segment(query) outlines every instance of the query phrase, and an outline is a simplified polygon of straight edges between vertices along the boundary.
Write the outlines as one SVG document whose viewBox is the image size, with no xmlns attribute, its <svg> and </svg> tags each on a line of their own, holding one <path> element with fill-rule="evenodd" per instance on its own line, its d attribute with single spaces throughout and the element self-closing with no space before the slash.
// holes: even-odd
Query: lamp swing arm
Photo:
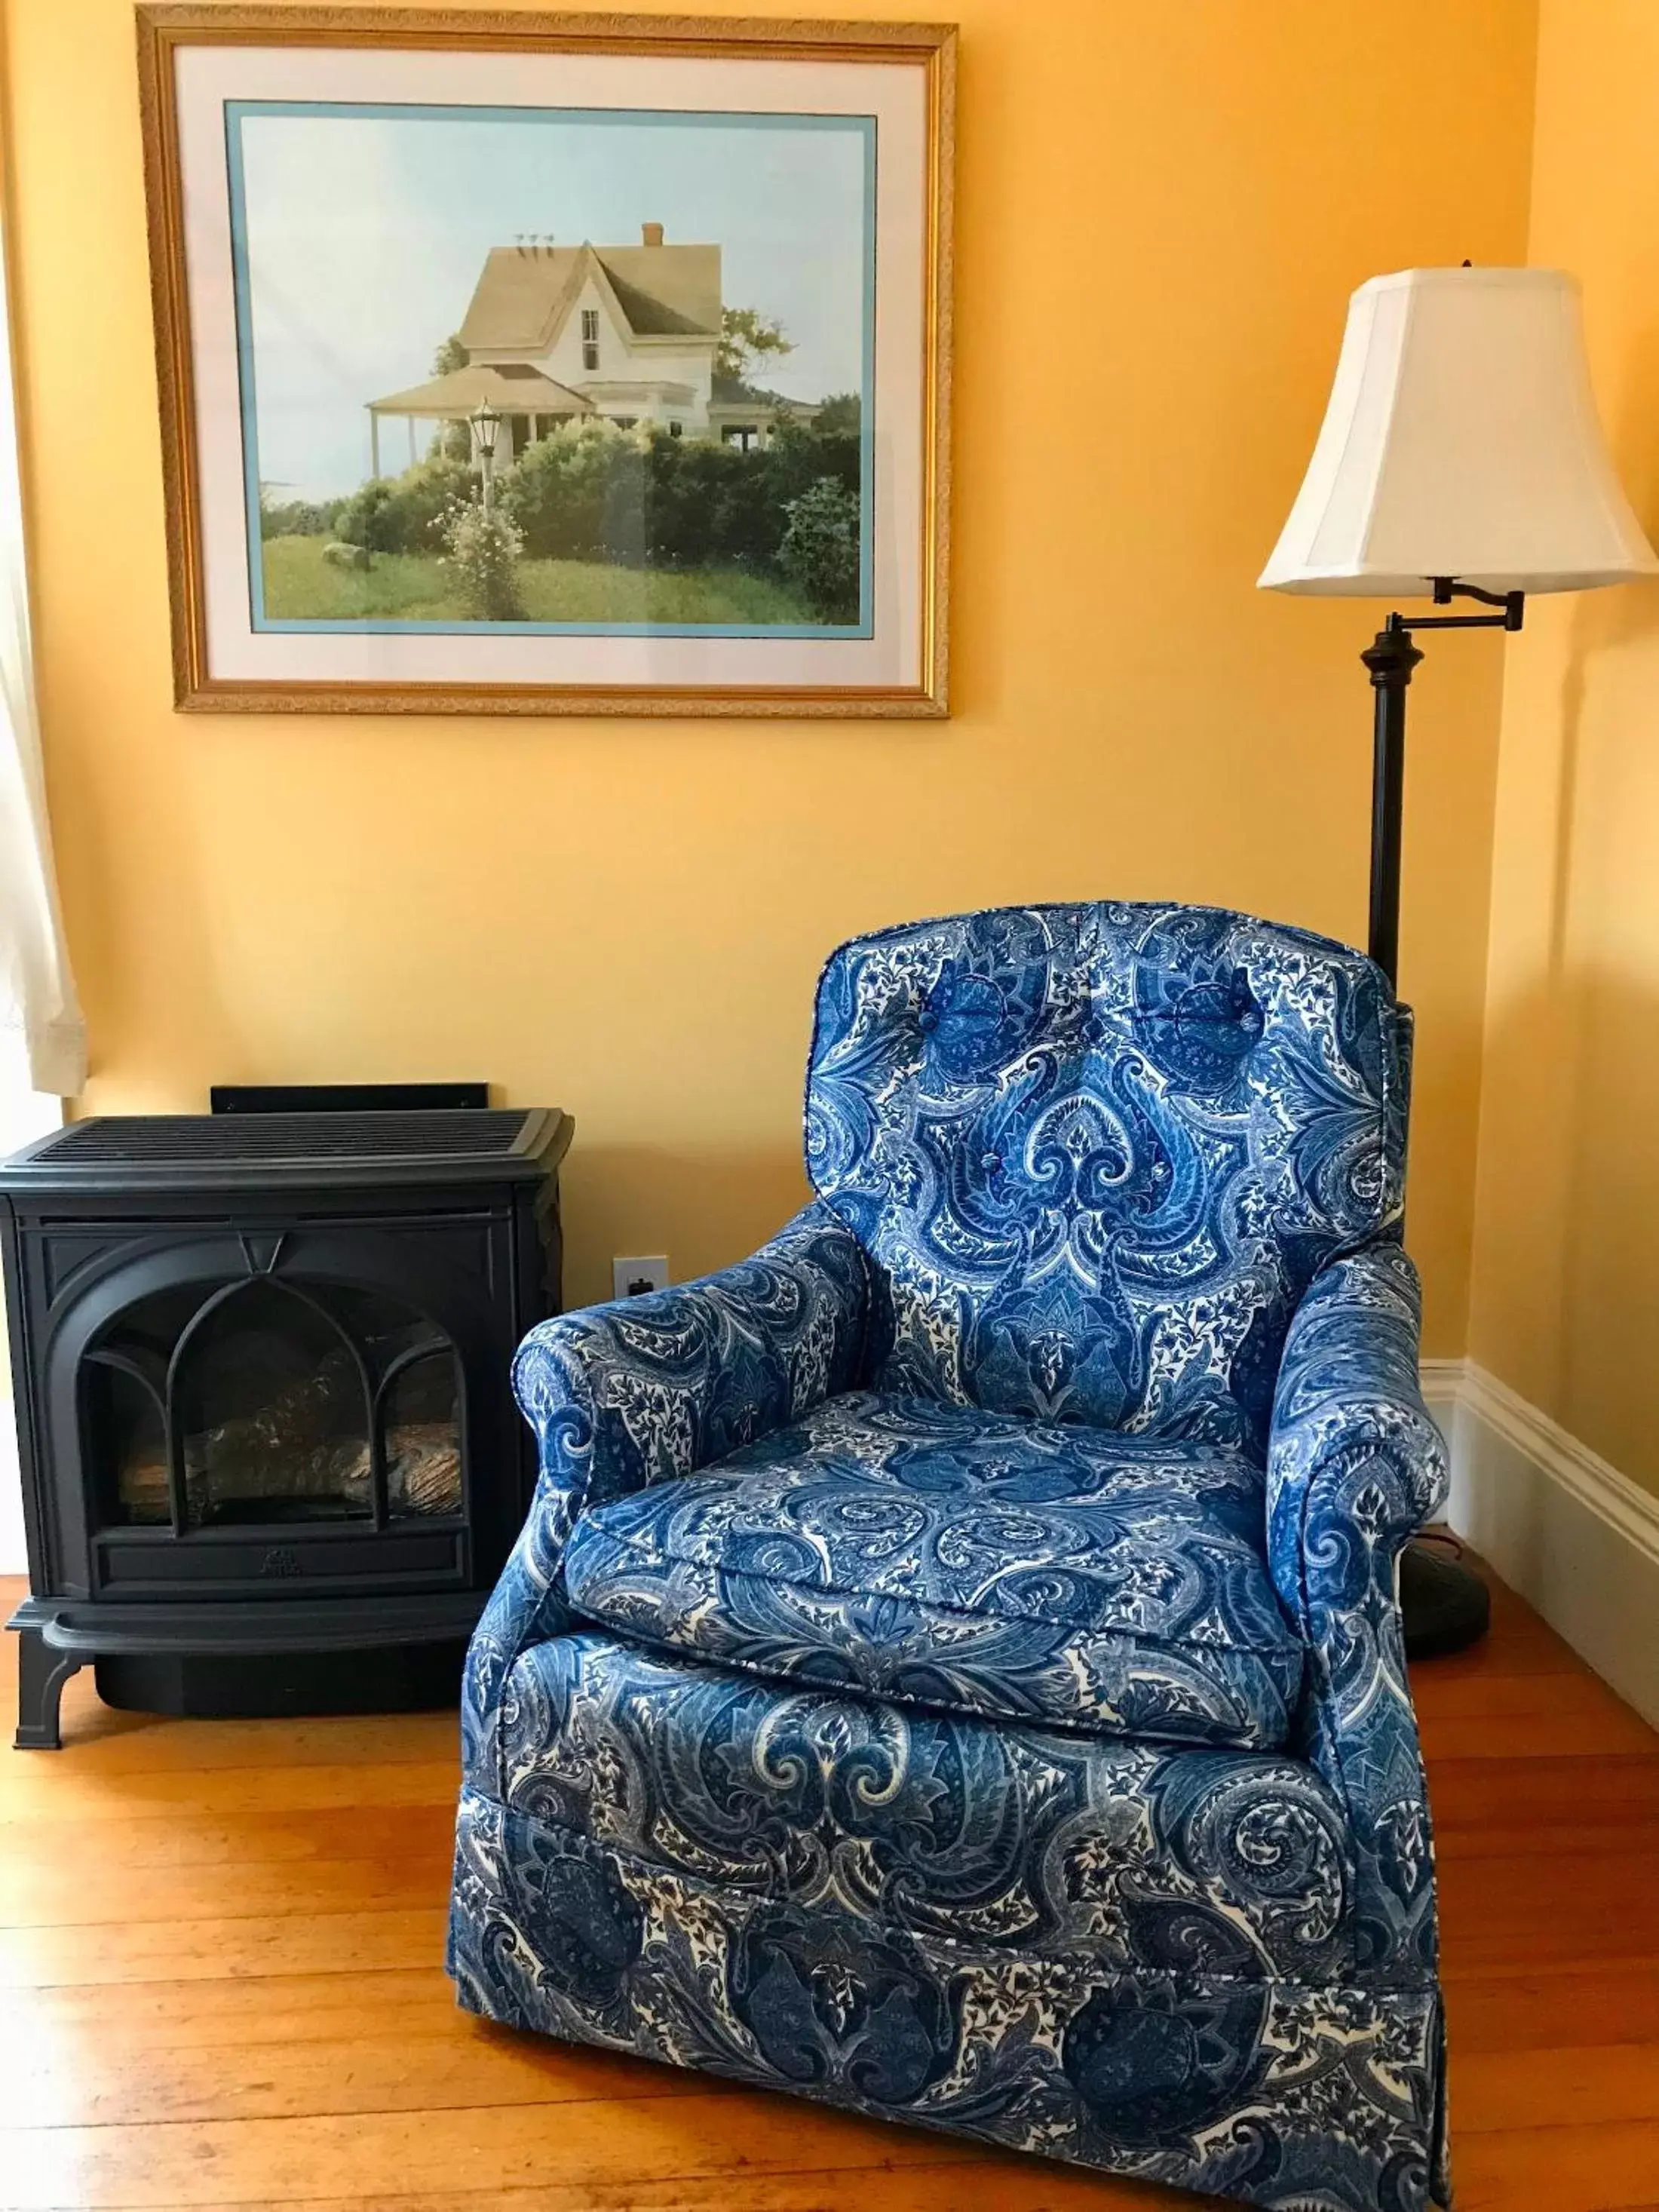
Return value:
<svg viewBox="0 0 1659 2212">
<path fill-rule="evenodd" d="M 1397 612 L 1389 617 L 1388 629 L 1405 631 L 1463 628 L 1498 628 L 1509 632 L 1519 632 L 1523 627 L 1525 592 L 1519 590 L 1498 593 L 1448 577 L 1435 577 L 1431 580 L 1433 603 L 1439 607 L 1450 605 L 1455 599 L 1467 599 L 1500 611 L 1488 615 L 1401 617 Z"/>
</svg>

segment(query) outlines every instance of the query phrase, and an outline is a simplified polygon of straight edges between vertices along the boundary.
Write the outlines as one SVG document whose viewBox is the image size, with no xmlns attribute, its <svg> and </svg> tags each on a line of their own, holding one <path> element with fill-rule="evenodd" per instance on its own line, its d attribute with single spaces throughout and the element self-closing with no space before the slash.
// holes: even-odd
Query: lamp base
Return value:
<svg viewBox="0 0 1659 2212">
<path fill-rule="evenodd" d="M 1407 1655 L 1411 1660 L 1425 1660 L 1460 1651 L 1481 1640 L 1490 1626 L 1491 1601 L 1486 1585 L 1472 1570 L 1428 1545 L 1415 1540 L 1407 1547 L 1400 1559 L 1400 1592 Z"/>
</svg>

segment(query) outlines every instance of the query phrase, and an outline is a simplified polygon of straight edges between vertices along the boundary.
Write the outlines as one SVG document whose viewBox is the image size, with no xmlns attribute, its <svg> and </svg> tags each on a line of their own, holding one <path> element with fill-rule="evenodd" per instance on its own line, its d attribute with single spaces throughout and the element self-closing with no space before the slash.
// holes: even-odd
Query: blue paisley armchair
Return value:
<svg viewBox="0 0 1659 2212">
<path fill-rule="evenodd" d="M 1419 1284 L 1401 1243 L 1409 1021 L 1370 963 L 1330 941 L 1216 909 L 1103 903 L 992 911 L 890 930 L 841 948 L 822 975 L 807 1085 L 807 1162 L 817 1199 L 752 1260 L 696 1283 L 546 1322 L 525 1340 L 514 1382 L 542 1455 L 533 1506 L 470 1651 L 449 1965 L 464 2005 L 502 2021 L 1094 2166 L 1298 2212 L 1408 2212 L 1449 2202 L 1431 1839 L 1396 1603 L 1396 1555 L 1443 1492 L 1444 1454 L 1418 1388 Z"/>
</svg>

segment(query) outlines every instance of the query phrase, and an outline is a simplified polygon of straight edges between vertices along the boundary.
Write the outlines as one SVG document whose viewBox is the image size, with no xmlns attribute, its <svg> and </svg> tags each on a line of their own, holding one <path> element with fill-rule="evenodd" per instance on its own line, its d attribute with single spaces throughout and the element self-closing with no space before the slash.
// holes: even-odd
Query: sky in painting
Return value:
<svg viewBox="0 0 1659 2212">
<path fill-rule="evenodd" d="M 425 380 L 437 346 L 460 325 L 487 251 L 535 233 L 559 243 L 637 244 L 643 222 L 662 222 L 668 242 L 720 244 L 725 302 L 780 319 L 796 349 L 765 370 L 768 385 L 805 400 L 859 388 L 862 350 L 864 137 L 860 130 L 624 118 L 609 121 L 524 110 L 525 119 L 459 119 L 441 115 L 245 114 L 241 120 L 247 264 L 252 312 L 260 477 L 276 498 L 323 497 L 350 489 L 368 472 L 368 401 Z M 390 421 L 382 427 L 384 466 L 407 465 L 406 428 Z"/>
</svg>

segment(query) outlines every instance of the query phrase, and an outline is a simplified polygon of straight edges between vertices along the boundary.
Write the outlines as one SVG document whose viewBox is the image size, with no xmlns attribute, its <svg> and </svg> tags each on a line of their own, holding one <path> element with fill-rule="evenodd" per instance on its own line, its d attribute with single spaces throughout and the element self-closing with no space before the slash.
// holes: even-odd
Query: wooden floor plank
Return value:
<svg viewBox="0 0 1659 2212">
<path fill-rule="evenodd" d="M 240 1768 L 198 1774 L 182 1771 L 114 1776 L 88 1784 L 71 1775 L 58 1785 L 33 1773 L 12 1792 L 9 1773 L 6 1802 L 0 1811 L 0 1853 L 20 1846 L 6 1832 L 34 1826 L 48 1832 L 42 1848 L 52 1849 L 49 1831 L 82 1829 L 88 1820 L 103 1819 L 119 1826 L 137 1819 L 173 1823 L 209 1816 L 398 1806 L 454 1807 L 458 1778 L 453 1764 L 420 1761 L 380 1766 L 366 1764 Z M 32 1764 L 68 1759 L 68 1754 L 18 1754 Z"/>
<path fill-rule="evenodd" d="M 1546 1972 L 1518 1965 L 1510 1972 L 1482 1976 L 1463 1972 L 1455 1948 L 1445 1960 L 1446 2000 L 1456 2087 L 1464 2056 L 1488 2051 L 1566 2049 L 1631 2044 L 1648 2045 L 1656 2068 L 1659 2068 L 1659 1976 L 1615 1960 Z"/>
<path fill-rule="evenodd" d="M 0 1929 L 0 1989 L 26 1989 L 69 1983 L 89 1984 L 271 1975 L 425 1966 L 435 1971 L 442 1956 L 447 1914 L 437 1902 L 418 1908 L 283 1917 L 143 1922 L 112 1928 L 97 1925 Z"/>
<path fill-rule="evenodd" d="M 1659 2052 L 1650 2045 L 1625 2044 L 1590 2048 L 1550 2047 L 1498 2051 L 1459 2051 L 1454 2093 L 1459 2135 L 1589 2125 L 1608 2122 L 1659 2121 Z"/>
<path fill-rule="evenodd" d="M 125 1819 L 118 1823 L 56 1821 L 51 1837 L 39 1848 L 14 1835 L 9 1856 L 0 1857 L 0 1884 L 16 1865 L 49 1863 L 57 1869 L 106 1875 L 113 1871 L 261 1866 L 301 1861 L 388 1860 L 406 1853 L 448 1850 L 456 1824 L 453 1795 L 428 1804 L 384 1807 L 359 1805 L 330 1809 L 246 1813 L 218 1818 L 205 1814 L 185 1821 L 167 1817 Z M 210 1888 L 217 1875 L 198 1872 L 203 1887 Z"/>
<path fill-rule="evenodd" d="M 486 2194 L 546 2184 L 574 2187 L 705 2176 L 712 2191 L 729 2173 L 939 2160 L 939 2140 L 911 2129 L 878 2128 L 854 2116 L 778 2096 L 703 2085 L 701 2094 L 565 2105 L 551 2115 L 534 2107 L 490 2106 L 424 2114 L 416 2133 L 404 2113 L 177 2124 L 0 2130 L 0 2167 L 9 2212 L 57 2212 L 68 2204 L 92 2212 L 187 2212 L 202 2204 L 268 2197 L 300 2206 L 323 2196 L 367 2194 L 405 2178 L 430 2195 Z M 950 2147 L 966 2163 L 985 2155 L 964 2142 Z"/>
<path fill-rule="evenodd" d="M 1533 1855 L 1547 1846 L 1540 1839 L 1571 1835 L 1579 1849 L 1619 1848 L 1621 1835 L 1629 1834 L 1638 1848 L 1650 1848 L 1653 1832 L 1659 1827 L 1659 1754 L 1596 1758 L 1594 1776 L 1587 1777 L 1583 1760 L 1569 1755 L 1518 1762 L 1431 1759 L 1433 1817 L 1437 1846 L 1443 1854 L 1469 1856 Z"/>
<path fill-rule="evenodd" d="M 694 2094 L 702 2086 L 691 2074 L 454 2020 L 441 2029 L 406 2038 L 384 2020 L 376 2036 L 364 2029 L 371 2024 L 341 2021 L 337 2036 L 289 2040 L 281 2008 L 270 2022 L 250 2023 L 242 2040 L 159 2048 L 143 2039 L 100 2032 L 98 2069 L 89 2074 L 73 2052 L 34 2036 L 16 2062 L 0 2069 L 0 2129 L 73 2128 L 228 2120 L 462 2111 L 482 2106 L 550 2105 Z"/>
<path fill-rule="evenodd" d="M 931 2159 L 895 2169 L 884 2164 L 763 2176 L 722 2176 L 714 2196 L 706 2179 L 692 2177 L 645 2183 L 555 2185 L 481 2193 L 401 2195 L 307 2200 L 307 2212 L 1237 2212 L 1225 2200 L 1110 2178 L 1034 2159 L 957 2162 L 945 2148 Z M 291 2200 L 264 2199 L 192 2207 L 192 2212 L 288 2212 Z"/>
<path fill-rule="evenodd" d="M 1504 1647 L 1503 1674 L 1504 1678 L 1550 1677 L 1561 1681 L 1578 1677 L 1583 1666 L 1567 1645 L 1533 1618 L 1540 1634 L 1534 1639 L 1522 1633 L 1520 1641 L 1516 1640 L 1521 1623 L 1495 1616 L 1490 1643 L 1501 1643 Z M 1486 1644 L 1469 1653 L 1451 1656 L 1428 1662 L 1438 1675 L 1443 1675 L 1448 1690 L 1464 1682 L 1480 1684 L 1492 1679 L 1486 1670 Z"/>
<path fill-rule="evenodd" d="M 415 2039 L 452 2034 L 471 2017 L 459 2013 L 451 1985 L 428 1957 L 414 1968 L 306 1972 L 274 1978 L 151 1980 L 122 1984 L 62 1984 L 31 1990 L 27 2001 L 27 2019 L 54 2048 L 101 2046 L 110 2038 L 135 2051 L 190 2050 L 203 2045 L 225 2047 L 270 2035 L 288 2043 L 339 2038 L 357 2029 L 365 2043 L 384 2036 L 404 2043 Z"/>
<path fill-rule="evenodd" d="M 1653 1735 L 1638 1716 L 1620 1705 L 1610 1710 L 1600 1705 L 1589 1711 L 1477 1713 L 1449 1716 L 1422 1730 L 1426 1755 L 1431 1759 L 1528 1763 L 1565 1756 L 1583 1761 L 1621 1754 L 1651 1754 Z"/>
<path fill-rule="evenodd" d="M 453 1714 L 283 1723 L 173 1723 L 107 1711 L 85 1674 L 70 1686 L 62 1754 L 0 1754 L 0 2207 L 25 2212 L 1175 2212 L 1207 2200 L 1061 2168 L 489 2027 L 457 2010 L 441 1966 L 456 1781 Z M 1496 1588 L 1493 1635 L 1479 1650 L 1415 1670 L 1441 1865 L 1455 2167 L 1462 2212 L 1659 2212 L 1659 1741 L 1511 1594 Z"/>
<path fill-rule="evenodd" d="M 1465 1829 L 1436 1836 L 1437 1861 L 1443 1871 L 1453 1862 L 1478 1861 L 1520 1850 L 1537 1862 L 1559 1866 L 1560 1862 L 1601 1856 L 1636 1856 L 1659 1865 L 1659 1822 L 1644 1821 L 1619 1824 L 1610 1821 L 1579 1826 L 1560 1823 L 1511 1832 L 1507 1839 L 1488 1830 Z"/>
<path fill-rule="evenodd" d="M 1617 1959 L 1634 1966 L 1640 1960 L 1659 1959 L 1659 1878 L 1650 1853 L 1635 1852 L 1583 1856 L 1572 1861 L 1570 1877 L 1533 1856 L 1449 1860 L 1439 1867 L 1443 1944 L 1456 1972 L 1478 1972 Z"/>
<path fill-rule="evenodd" d="M 1627 1714 L 1613 1690 L 1589 1673 L 1496 1673 L 1489 1662 L 1456 1675 L 1442 1671 L 1460 1662 L 1451 1660 L 1419 1667 L 1414 1680 L 1415 1702 L 1425 1741 L 1431 1741 L 1442 1724 L 1460 1719 L 1516 1716 L 1557 1718 L 1575 1715 L 1600 1718 L 1613 1713 Z"/>
<path fill-rule="evenodd" d="M 298 1869 L 287 1862 L 215 1864 L 205 1875 L 199 1865 L 90 1868 L 76 1858 L 60 1864 L 55 1854 L 42 1861 L 15 1851 L 0 1856 L 0 1930 L 52 1924 L 64 1927 L 199 1918 L 280 1917 L 299 1914 L 395 1909 L 427 1903 L 449 1880 L 453 1844 L 447 1832 L 384 1856 L 307 1861 Z"/>
<path fill-rule="evenodd" d="M 1454 2162 L 1458 2212 L 1628 2212 L 1650 2202 L 1659 2171 L 1659 2123 L 1637 2123 L 1626 2125 L 1592 2124 L 1510 2130 L 1460 2138 Z"/>
</svg>

